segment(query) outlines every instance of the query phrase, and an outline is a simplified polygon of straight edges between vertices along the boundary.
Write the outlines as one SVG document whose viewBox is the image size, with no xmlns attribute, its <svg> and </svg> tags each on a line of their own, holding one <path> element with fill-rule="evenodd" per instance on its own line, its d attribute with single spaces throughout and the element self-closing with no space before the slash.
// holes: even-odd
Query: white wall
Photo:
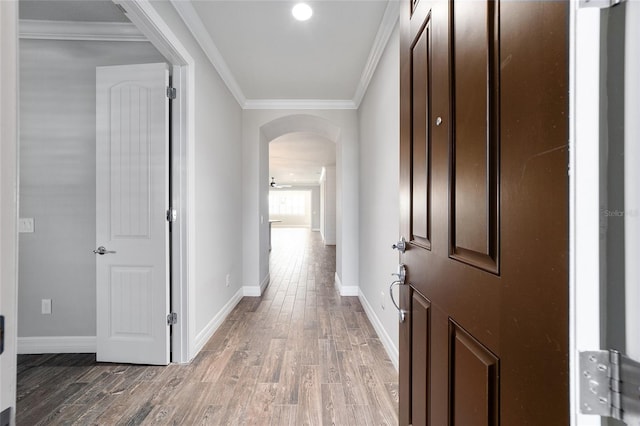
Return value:
<svg viewBox="0 0 640 426">
<path fill-rule="evenodd" d="M 85 41 L 20 40 L 20 215 L 35 219 L 35 232 L 19 234 L 19 278 L 18 337 L 51 336 L 95 336 L 96 330 L 96 256 L 92 251 L 95 247 L 96 194 L 95 189 L 95 79 L 97 66 L 165 62 L 163 58 L 149 42 L 107 42 Z M 41 299 L 52 299 L 52 315 L 41 315 Z"/>
<path fill-rule="evenodd" d="M 243 115 L 243 252 L 244 269 L 243 282 L 246 287 L 256 288 L 268 278 L 268 242 L 267 197 L 269 185 L 268 164 L 268 142 L 283 133 L 277 134 L 281 129 L 271 128 L 269 135 L 263 134 L 261 128 L 283 118 L 301 115 L 300 119 L 296 121 L 299 126 L 288 131 L 312 131 L 337 142 L 336 151 L 337 198 L 336 239 L 336 271 L 343 285 L 357 287 L 358 283 L 358 158 L 358 129 L 357 112 L 353 110 L 244 110 Z M 327 126 L 319 125 L 318 120 L 327 123 L 332 132 L 335 128 L 338 135 L 332 136 L 326 134 Z"/>
<path fill-rule="evenodd" d="M 0 357 L 0 413 L 9 407 L 13 407 L 12 413 L 15 420 L 16 394 L 16 350 L 17 318 L 16 309 L 17 305 L 16 230 L 17 206 L 17 101 L 18 94 L 17 55 L 17 2 L 0 1 L 0 314 L 5 315 L 5 345 L 4 352 Z"/>
<path fill-rule="evenodd" d="M 325 166 L 323 170 L 320 187 L 321 195 L 321 225 L 320 232 L 325 245 L 336 245 L 336 168 L 332 166 Z"/>
<path fill-rule="evenodd" d="M 167 2 L 151 2 L 154 8 L 185 47 L 195 62 L 195 141 L 192 154 L 195 163 L 193 173 L 194 192 L 190 196 L 194 206 L 193 241 L 191 241 L 192 271 L 189 277 L 189 295 L 190 321 L 194 324 L 190 328 L 191 356 L 204 345 L 209 337 L 224 318 L 224 314 L 238 301 L 242 294 L 242 214 L 242 160 L 242 110 L 171 4 Z M 227 273 L 230 279 L 230 286 L 225 285 Z"/>
<path fill-rule="evenodd" d="M 314 231 L 318 231 L 320 228 L 320 186 L 315 186 L 311 188 L 311 229 Z"/>
<path fill-rule="evenodd" d="M 389 352 L 391 343 L 392 359 L 397 367 L 398 315 L 389 298 L 388 288 L 391 281 L 391 273 L 396 272 L 399 254 L 390 247 L 399 237 L 399 41 L 398 30 L 396 26 L 361 105 L 358 112 L 360 129 L 360 203 L 359 232 L 360 276 L 360 296 L 370 316 L 374 315 L 374 322 L 383 328 L 377 330 Z"/>
</svg>

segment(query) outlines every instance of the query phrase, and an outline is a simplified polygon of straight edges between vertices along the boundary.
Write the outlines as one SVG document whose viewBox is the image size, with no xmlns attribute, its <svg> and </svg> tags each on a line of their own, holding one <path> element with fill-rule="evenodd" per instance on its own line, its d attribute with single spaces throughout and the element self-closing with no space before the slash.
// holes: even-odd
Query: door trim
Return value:
<svg viewBox="0 0 640 426">
<path fill-rule="evenodd" d="M 592 350 L 600 347 L 600 330 L 599 237 L 599 197 L 593 193 L 599 186 L 599 121 L 600 101 L 599 97 L 600 63 L 600 9 L 580 9 L 577 1 L 572 1 L 570 11 L 570 102 L 570 195 L 569 199 L 570 207 L 570 270 L 569 284 L 570 288 L 570 418 L 572 426 L 600 426 L 600 417 L 580 415 L 579 410 L 579 379 L 578 350 Z M 576 70 L 590 70 L 586 73 L 580 73 Z M 578 139 L 581 145 L 575 144 Z"/>
<path fill-rule="evenodd" d="M 191 278 L 195 269 L 195 256 L 190 256 L 193 250 L 194 201 L 192 195 L 194 191 L 194 135 L 195 87 L 194 83 L 195 71 L 195 62 L 182 43 L 150 3 L 136 0 L 113 0 L 125 9 L 127 16 L 171 64 L 173 68 L 173 85 L 179 95 L 172 105 L 171 155 L 172 169 L 171 181 L 172 191 L 171 207 L 177 210 L 178 220 L 173 223 L 171 238 L 172 243 L 171 258 L 171 287 L 172 311 L 178 314 L 178 324 L 173 326 L 171 341 L 171 362 L 180 363 L 187 363 L 195 356 L 194 349 L 195 312 L 194 301 L 190 299 L 192 285 Z"/>
<path fill-rule="evenodd" d="M 0 357 L 0 412 L 12 407 L 11 421 L 15 422 L 17 360 L 16 356 L 17 336 L 17 271 L 18 235 L 17 231 L 18 209 L 17 199 L 18 191 L 18 136 L 19 130 L 18 109 L 18 1 L 0 1 L 0 49 L 2 53 L 0 60 L 0 265 L 0 314 L 5 315 L 5 340 L 4 351 Z"/>
</svg>

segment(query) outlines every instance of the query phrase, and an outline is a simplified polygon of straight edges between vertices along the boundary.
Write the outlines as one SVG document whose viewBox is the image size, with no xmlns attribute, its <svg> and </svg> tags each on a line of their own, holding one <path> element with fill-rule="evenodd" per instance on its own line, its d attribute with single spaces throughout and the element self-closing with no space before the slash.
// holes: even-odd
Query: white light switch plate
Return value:
<svg viewBox="0 0 640 426">
<path fill-rule="evenodd" d="M 34 218 L 20 218 L 19 221 L 19 233 L 34 233 L 35 231 L 34 222 Z"/>
<path fill-rule="evenodd" d="M 41 313 L 44 314 L 51 314 L 52 312 L 52 306 L 51 299 L 42 299 L 41 304 Z"/>
</svg>

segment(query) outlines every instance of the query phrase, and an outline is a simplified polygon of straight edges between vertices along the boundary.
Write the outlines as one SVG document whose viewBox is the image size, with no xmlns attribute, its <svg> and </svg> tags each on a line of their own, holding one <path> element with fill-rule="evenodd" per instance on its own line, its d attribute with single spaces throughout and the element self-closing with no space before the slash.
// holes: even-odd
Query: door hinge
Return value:
<svg viewBox="0 0 640 426">
<path fill-rule="evenodd" d="M 167 315 L 167 325 L 171 326 L 172 325 L 176 325 L 178 321 L 178 318 L 177 313 L 171 313 Z"/>
<path fill-rule="evenodd" d="M 627 0 L 579 0 L 579 8 L 601 8 L 599 9 L 609 8 L 617 5 Z"/>
<path fill-rule="evenodd" d="M 177 219 L 177 210 L 175 209 L 168 209 L 166 212 L 166 220 L 171 223 L 176 221 Z"/>
<path fill-rule="evenodd" d="M 1 355 L 4 351 L 4 347 L 5 333 L 4 329 L 6 328 L 4 327 L 5 321 L 5 317 L 2 315 L 0 315 L 0 353 Z"/>
<path fill-rule="evenodd" d="M 625 356 L 614 350 L 602 350 L 598 351 L 585 351 L 579 353 L 580 379 L 580 413 L 611 417 L 622 421 L 629 425 L 640 425 L 640 363 Z"/>
<path fill-rule="evenodd" d="M 166 94 L 167 98 L 172 99 L 170 100 L 176 99 L 177 95 L 177 93 L 176 88 L 169 86 L 166 89 Z"/>
</svg>

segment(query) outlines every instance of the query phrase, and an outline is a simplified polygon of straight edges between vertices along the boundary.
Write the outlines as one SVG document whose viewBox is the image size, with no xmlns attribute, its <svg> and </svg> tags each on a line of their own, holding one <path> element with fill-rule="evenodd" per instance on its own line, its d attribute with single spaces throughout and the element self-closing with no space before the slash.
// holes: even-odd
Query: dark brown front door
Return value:
<svg viewBox="0 0 640 426">
<path fill-rule="evenodd" d="M 401 231 L 410 243 L 401 258 L 407 267 L 407 284 L 401 289 L 401 307 L 409 312 L 400 327 L 400 421 L 402 425 L 461 426 L 485 425 L 542 426 L 566 425 L 569 421 L 568 311 L 568 2 L 546 1 L 452 1 L 403 0 L 401 18 Z"/>
</svg>

